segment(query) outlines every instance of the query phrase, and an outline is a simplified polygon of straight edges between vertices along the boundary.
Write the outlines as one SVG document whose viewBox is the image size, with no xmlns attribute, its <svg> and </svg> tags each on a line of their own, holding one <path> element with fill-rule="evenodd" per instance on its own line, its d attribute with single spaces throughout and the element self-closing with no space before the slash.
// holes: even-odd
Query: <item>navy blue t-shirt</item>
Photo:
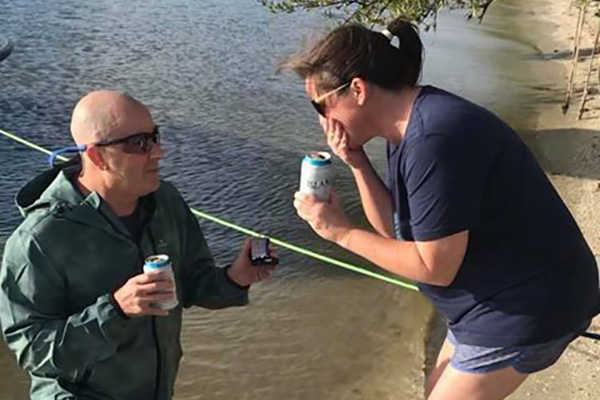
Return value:
<svg viewBox="0 0 600 400">
<path fill-rule="evenodd" d="M 455 279 L 448 287 L 420 284 L 420 289 L 439 309 L 447 319 L 449 327 L 461 343 L 483 346 L 509 346 L 539 343 L 557 338 L 576 329 L 598 312 L 600 297 L 595 259 L 573 218 L 530 151 L 513 130 L 492 113 L 466 100 L 434 87 L 424 86 L 415 101 L 404 139 L 398 144 L 388 143 L 389 188 L 394 203 L 397 235 L 407 241 L 429 241 L 442 238 L 469 229 L 469 239 L 465 257 Z"/>
</svg>

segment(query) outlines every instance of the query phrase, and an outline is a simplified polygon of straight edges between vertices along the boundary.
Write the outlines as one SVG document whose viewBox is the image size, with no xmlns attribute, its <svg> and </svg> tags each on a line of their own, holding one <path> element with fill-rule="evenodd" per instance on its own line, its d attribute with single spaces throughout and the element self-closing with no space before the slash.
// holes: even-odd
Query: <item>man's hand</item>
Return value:
<svg viewBox="0 0 600 400">
<path fill-rule="evenodd" d="M 268 278 L 276 267 L 275 265 L 265 266 L 252 266 L 250 258 L 251 242 L 249 238 L 246 238 L 244 242 L 241 250 L 231 266 L 227 270 L 229 277 L 236 283 L 241 286 L 247 286 L 259 282 Z M 277 255 L 276 249 L 272 249 L 273 256 Z"/>
<path fill-rule="evenodd" d="M 152 273 L 144 273 L 133 277 L 126 282 L 123 286 L 114 293 L 114 298 L 125 315 L 132 317 L 147 315 L 164 316 L 168 315 L 168 310 L 161 309 L 152 307 L 152 303 L 156 303 L 173 299 L 174 283 L 169 279 L 161 279 L 162 274 Z"/>
</svg>

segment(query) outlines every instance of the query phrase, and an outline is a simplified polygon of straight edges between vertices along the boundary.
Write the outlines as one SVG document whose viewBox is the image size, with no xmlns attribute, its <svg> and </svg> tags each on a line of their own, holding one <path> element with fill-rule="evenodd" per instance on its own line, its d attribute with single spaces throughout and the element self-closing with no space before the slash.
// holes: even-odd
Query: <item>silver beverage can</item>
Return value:
<svg viewBox="0 0 600 400">
<path fill-rule="evenodd" d="M 315 196 L 320 200 L 325 201 L 329 200 L 331 182 L 332 178 L 332 168 L 331 155 L 327 152 L 311 152 L 303 158 L 301 167 L 300 186 L 300 192 L 310 194 Z"/>
<path fill-rule="evenodd" d="M 175 280 L 173 270 L 168 255 L 161 254 L 147 257 L 145 260 L 143 268 L 144 273 L 153 272 L 158 272 L 162 279 L 170 279 L 174 284 L 173 290 L 165 293 L 172 293 L 174 298 L 153 304 L 153 307 L 168 310 L 175 308 L 179 304 L 175 287 Z"/>
</svg>

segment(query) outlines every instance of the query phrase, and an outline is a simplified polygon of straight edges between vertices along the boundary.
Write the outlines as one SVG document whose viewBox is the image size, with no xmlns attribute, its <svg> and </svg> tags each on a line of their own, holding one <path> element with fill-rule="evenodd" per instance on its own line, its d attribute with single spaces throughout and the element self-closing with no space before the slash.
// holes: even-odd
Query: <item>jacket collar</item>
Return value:
<svg viewBox="0 0 600 400">
<path fill-rule="evenodd" d="M 44 172 L 25 185 L 17 194 L 16 203 L 23 216 L 27 217 L 37 210 L 45 210 L 62 217 L 76 222 L 96 227 L 109 233 L 129 236 L 129 234 L 121 221 L 97 192 L 93 192 L 84 197 L 73 181 L 80 170 L 80 165 L 63 168 L 56 168 Z M 155 201 L 153 193 L 140 198 L 138 204 L 140 208 L 141 223 L 145 225 L 149 222 L 155 211 Z"/>
</svg>

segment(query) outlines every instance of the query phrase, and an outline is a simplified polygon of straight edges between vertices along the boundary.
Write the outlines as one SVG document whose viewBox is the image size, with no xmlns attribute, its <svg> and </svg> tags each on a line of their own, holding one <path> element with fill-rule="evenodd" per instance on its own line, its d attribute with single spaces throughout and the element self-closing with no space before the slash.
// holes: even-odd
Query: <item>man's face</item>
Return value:
<svg viewBox="0 0 600 400">
<path fill-rule="evenodd" d="M 106 177 L 109 188 L 118 195 L 122 195 L 130 197 L 140 197 L 148 194 L 158 189 L 159 185 L 159 162 L 162 156 L 162 152 L 158 138 L 158 130 L 149 114 L 146 112 L 139 115 L 129 115 L 121 120 L 120 126 L 100 143 L 111 143 L 107 145 L 99 145 L 95 146 L 106 164 Z"/>
</svg>

